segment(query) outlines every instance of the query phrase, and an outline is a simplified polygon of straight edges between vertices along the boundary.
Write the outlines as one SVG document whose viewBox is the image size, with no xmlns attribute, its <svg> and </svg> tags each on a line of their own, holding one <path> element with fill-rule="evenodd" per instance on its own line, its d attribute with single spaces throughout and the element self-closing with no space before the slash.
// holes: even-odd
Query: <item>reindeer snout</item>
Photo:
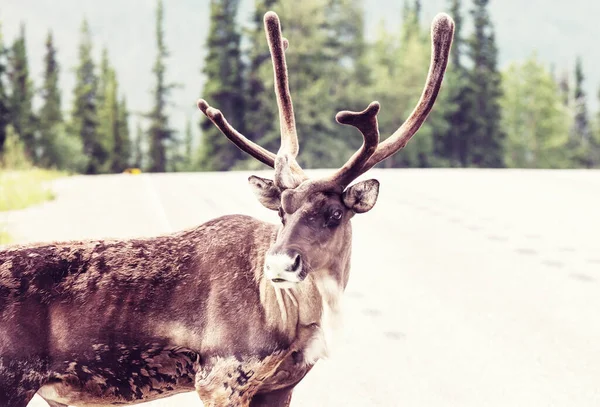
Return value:
<svg viewBox="0 0 600 407">
<path fill-rule="evenodd" d="M 296 283 L 302 281 L 304 277 L 302 272 L 303 270 L 302 254 L 294 250 L 286 250 L 281 252 L 269 253 L 265 259 L 265 276 L 275 283 Z"/>
</svg>

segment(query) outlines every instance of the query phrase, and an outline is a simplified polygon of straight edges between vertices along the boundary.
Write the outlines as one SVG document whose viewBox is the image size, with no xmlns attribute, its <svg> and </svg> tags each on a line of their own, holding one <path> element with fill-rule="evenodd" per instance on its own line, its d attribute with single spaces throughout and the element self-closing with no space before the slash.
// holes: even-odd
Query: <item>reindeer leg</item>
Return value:
<svg viewBox="0 0 600 407">
<path fill-rule="evenodd" d="M 267 393 L 258 394 L 253 397 L 250 404 L 250 407 L 289 407 L 290 405 L 294 386 L 293 386 L 277 390 Z"/>
</svg>

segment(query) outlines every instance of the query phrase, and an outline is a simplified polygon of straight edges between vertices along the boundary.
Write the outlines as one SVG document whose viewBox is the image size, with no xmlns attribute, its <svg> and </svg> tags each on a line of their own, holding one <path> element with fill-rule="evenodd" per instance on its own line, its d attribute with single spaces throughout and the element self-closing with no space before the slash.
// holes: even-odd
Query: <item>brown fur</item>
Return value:
<svg viewBox="0 0 600 407">
<path fill-rule="evenodd" d="M 310 278 L 306 283 L 306 300 L 296 310 L 288 299 L 289 318 L 283 322 L 276 300 L 274 288 L 261 277 L 265 253 L 277 238 L 277 227 L 239 214 L 216 219 L 191 230 L 155 238 L 123 241 L 91 241 L 13 246 L 0 251 L 0 405 L 24 406 L 37 390 L 43 387 L 41 394 L 58 402 L 67 402 L 84 406 L 99 403 L 128 403 L 151 400 L 184 391 L 196 390 L 208 405 L 248 405 L 259 392 L 264 399 L 269 392 L 295 385 L 311 368 L 298 357 L 319 321 L 320 310 L 310 306 L 311 296 L 319 297 Z"/>
<path fill-rule="evenodd" d="M 158 354 L 184 348 L 197 358 L 201 366 L 210 366 L 214 358 L 250 355 L 259 358 L 288 349 L 293 340 L 292 332 L 279 326 L 272 330 L 265 330 L 267 312 L 260 302 L 260 280 L 262 260 L 266 251 L 275 239 L 277 227 L 243 216 L 229 216 L 214 220 L 194 229 L 163 237 L 125 241 L 92 241 L 16 246 L 0 250 L 0 399 L 28 398 L 44 384 L 65 378 L 70 372 L 65 360 L 88 365 L 99 357 L 108 367 L 113 362 L 102 359 L 124 347 L 129 352 L 144 353 L 135 347 L 146 344 Z M 22 366 L 20 374 L 33 376 L 30 383 L 18 378 L 8 380 L 1 372 L 8 367 Z M 192 379 L 186 390 L 195 388 Z M 185 376 L 180 368 L 179 378 Z"/>
</svg>

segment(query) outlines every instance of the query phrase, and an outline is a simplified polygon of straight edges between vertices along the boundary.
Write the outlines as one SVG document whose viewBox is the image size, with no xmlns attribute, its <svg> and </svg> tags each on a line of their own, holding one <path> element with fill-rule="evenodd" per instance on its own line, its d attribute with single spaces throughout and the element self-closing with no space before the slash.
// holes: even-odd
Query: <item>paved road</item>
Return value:
<svg viewBox="0 0 600 407">
<path fill-rule="evenodd" d="M 342 342 L 331 359 L 320 363 L 297 389 L 293 406 L 599 406 L 600 398 L 600 172 L 584 171 L 554 172 L 541 171 L 403 170 L 370 172 L 383 183 L 378 204 L 372 212 L 355 218 L 353 270 L 345 298 L 345 326 Z M 219 215 L 238 212 L 277 222 L 276 216 L 257 204 L 245 183 L 246 173 L 73 177 L 56 182 L 57 201 L 8 216 L 13 235 L 23 241 L 99 237 L 122 237 L 158 234 L 192 226 Z M 197 396 L 190 394 L 147 405 L 152 406 L 193 406 Z"/>
</svg>

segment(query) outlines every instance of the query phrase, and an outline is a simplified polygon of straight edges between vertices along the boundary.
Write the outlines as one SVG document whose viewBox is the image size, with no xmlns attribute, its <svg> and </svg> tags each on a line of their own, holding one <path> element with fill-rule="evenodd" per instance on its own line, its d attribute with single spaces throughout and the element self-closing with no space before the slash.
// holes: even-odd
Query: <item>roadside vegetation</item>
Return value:
<svg viewBox="0 0 600 407">
<path fill-rule="evenodd" d="M 67 174 L 60 171 L 36 168 L 27 160 L 23 145 L 9 126 L 7 133 L 4 149 L 0 155 L 0 212 L 23 209 L 56 198 L 49 186 L 49 182 Z M 10 243 L 12 240 L 5 225 L 0 222 L 0 245 Z"/>
<path fill-rule="evenodd" d="M 0 224 L 0 245 L 8 244 L 12 241 L 9 234 L 4 230 L 3 229 L 3 228 Z"/>
<path fill-rule="evenodd" d="M 59 177 L 65 174 L 59 172 L 47 170 L 34 169 L 24 170 L 12 171 L 0 170 L 0 211 L 18 210 L 50 200 L 54 199 L 54 195 L 47 183 L 51 180 Z"/>
<path fill-rule="evenodd" d="M 50 200 L 54 199 L 54 195 L 48 186 L 48 182 L 66 174 L 63 172 L 47 169 L 42 169 L 34 167 L 27 158 L 23 143 L 9 125 L 6 137 L 4 148 L 0 156 L 0 211 L 18 210 Z"/>
</svg>

